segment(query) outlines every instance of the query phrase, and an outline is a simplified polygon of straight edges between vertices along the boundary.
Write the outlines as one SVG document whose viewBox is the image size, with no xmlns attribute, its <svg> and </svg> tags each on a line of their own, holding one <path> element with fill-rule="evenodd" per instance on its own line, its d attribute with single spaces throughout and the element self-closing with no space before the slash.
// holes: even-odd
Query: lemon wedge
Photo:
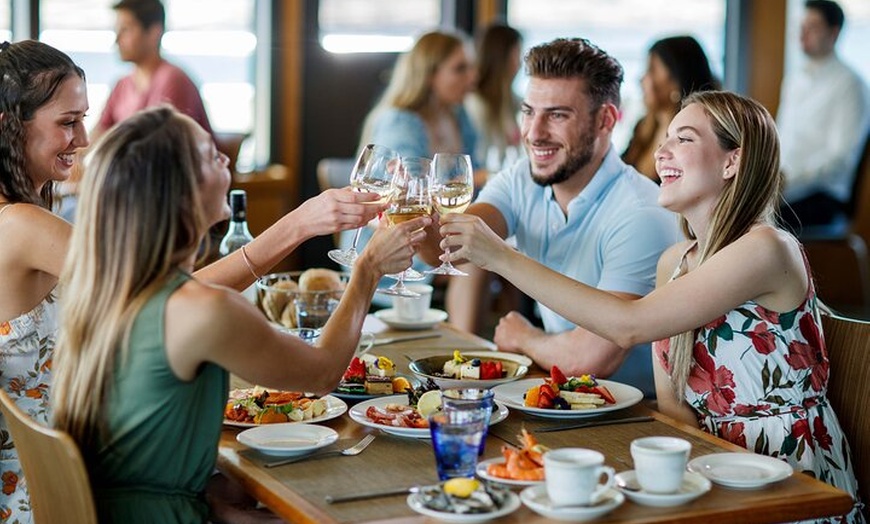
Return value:
<svg viewBox="0 0 870 524">
<path fill-rule="evenodd" d="M 431 390 L 422 394 L 418 400 L 417 409 L 421 416 L 428 417 L 436 412 L 441 410 L 442 396 L 440 390 Z"/>
<path fill-rule="evenodd" d="M 453 478 L 446 481 L 443 486 L 443 489 L 446 494 L 462 498 L 468 498 L 480 486 L 480 482 L 478 480 L 470 478 Z"/>
</svg>

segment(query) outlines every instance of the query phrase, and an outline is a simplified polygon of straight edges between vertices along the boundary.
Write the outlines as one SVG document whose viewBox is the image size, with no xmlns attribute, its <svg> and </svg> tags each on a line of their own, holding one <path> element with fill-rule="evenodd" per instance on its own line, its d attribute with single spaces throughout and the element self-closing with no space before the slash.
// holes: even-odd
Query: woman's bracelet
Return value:
<svg viewBox="0 0 870 524">
<path fill-rule="evenodd" d="M 254 277 L 257 281 L 260 277 L 254 269 L 253 265 L 248 256 L 245 249 L 244 245 L 240 248 L 242 255 L 243 260 L 248 269 Z"/>
</svg>

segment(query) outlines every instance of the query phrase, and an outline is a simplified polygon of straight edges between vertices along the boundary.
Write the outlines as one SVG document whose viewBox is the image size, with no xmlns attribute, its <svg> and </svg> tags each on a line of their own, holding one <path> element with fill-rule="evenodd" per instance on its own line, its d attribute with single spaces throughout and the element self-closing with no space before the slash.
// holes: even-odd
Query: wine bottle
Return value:
<svg viewBox="0 0 870 524">
<path fill-rule="evenodd" d="M 231 190 L 229 197 L 231 216 L 227 232 L 221 241 L 219 248 L 219 253 L 222 257 L 226 256 L 254 240 L 247 225 L 246 192 L 243 190 Z M 241 293 L 252 302 L 256 302 L 256 287 L 252 285 Z"/>
</svg>

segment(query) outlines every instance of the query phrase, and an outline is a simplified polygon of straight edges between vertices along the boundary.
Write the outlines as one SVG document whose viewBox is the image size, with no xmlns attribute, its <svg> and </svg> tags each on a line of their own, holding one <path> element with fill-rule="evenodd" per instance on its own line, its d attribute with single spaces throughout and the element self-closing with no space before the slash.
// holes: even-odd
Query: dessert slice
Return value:
<svg viewBox="0 0 870 524">
<path fill-rule="evenodd" d="M 366 393 L 372 395 L 389 395 L 393 393 L 393 387 L 392 378 L 370 375 L 366 376 L 364 385 Z"/>
</svg>

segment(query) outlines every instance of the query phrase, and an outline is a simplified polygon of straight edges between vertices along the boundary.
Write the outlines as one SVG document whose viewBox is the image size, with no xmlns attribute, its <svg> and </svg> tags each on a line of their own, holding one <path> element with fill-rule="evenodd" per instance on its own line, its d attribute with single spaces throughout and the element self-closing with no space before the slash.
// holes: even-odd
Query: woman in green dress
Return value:
<svg viewBox="0 0 870 524">
<path fill-rule="evenodd" d="M 314 351 L 299 339 L 272 328 L 261 313 L 236 292 L 202 282 L 191 275 L 200 242 L 210 226 L 229 217 L 225 195 L 231 182 L 225 156 L 217 151 L 210 135 L 189 118 L 166 107 L 142 112 L 114 128 L 97 144 L 83 180 L 79 213 L 68 259 L 61 278 L 66 287 L 55 363 L 54 418 L 56 426 L 70 433 L 82 450 L 88 469 L 101 522 L 206 522 L 209 513 L 203 494 L 215 463 L 228 385 L 227 370 L 262 386 L 324 393 L 334 389 L 354 352 L 368 307 L 379 277 L 406 269 L 430 219 L 422 218 L 388 229 L 380 229 L 357 263 L 339 306 L 325 327 L 320 341 L 331 351 Z"/>
</svg>

